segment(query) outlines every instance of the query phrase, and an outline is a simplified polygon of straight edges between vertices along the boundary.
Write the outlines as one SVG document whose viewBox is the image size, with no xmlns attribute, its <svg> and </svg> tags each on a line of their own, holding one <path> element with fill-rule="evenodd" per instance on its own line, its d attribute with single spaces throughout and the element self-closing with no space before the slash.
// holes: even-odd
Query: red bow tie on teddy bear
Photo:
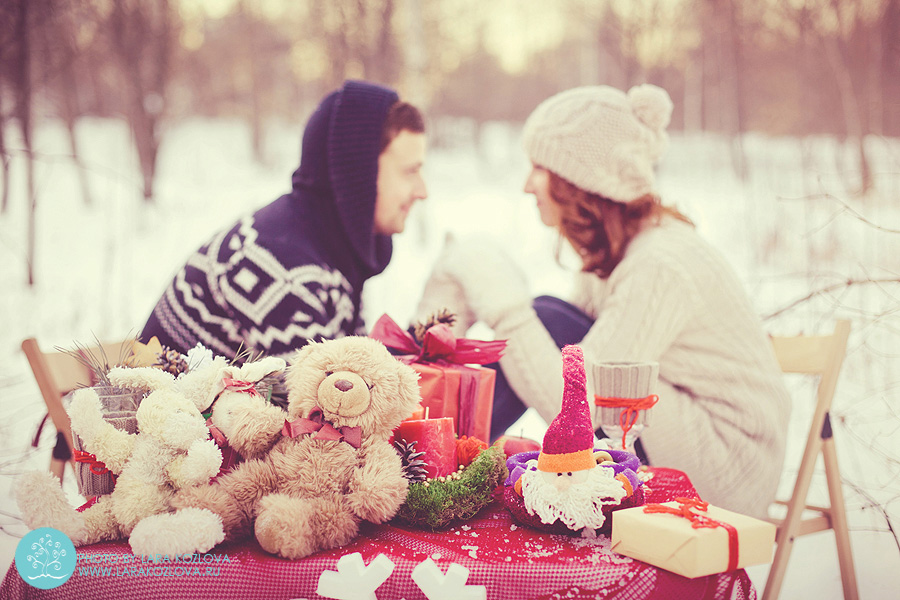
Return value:
<svg viewBox="0 0 900 600">
<path fill-rule="evenodd" d="M 343 441 L 358 449 L 361 443 L 361 427 L 344 426 L 337 428 L 330 422 L 325 420 L 323 412 L 318 406 L 312 410 L 308 418 L 299 418 L 290 422 L 286 420 L 282 430 L 282 435 L 293 438 L 301 435 L 312 434 L 314 439 Z"/>
</svg>

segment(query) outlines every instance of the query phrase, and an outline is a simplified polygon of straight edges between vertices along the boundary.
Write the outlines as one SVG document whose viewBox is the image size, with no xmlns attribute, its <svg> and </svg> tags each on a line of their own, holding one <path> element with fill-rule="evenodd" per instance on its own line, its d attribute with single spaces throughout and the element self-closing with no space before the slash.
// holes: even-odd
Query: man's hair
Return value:
<svg viewBox="0 0 900 600">
<path fill-rule="evenodd" d="M 614 201 L 583 189 L 550 171 L 549 188 L 551 198 L 560 209 L 561 222 L 559 227 L 561 235 L 567 239 L 578 252 L 583 262 L 583 271 L 594 273 L 606 279 L 622 259 L 629 244 L 646 220 L 655 225 L 666 215 L 693 225 L 692 221 L 673 207 L 663 206 L 659 197 L 653 194 L 646 194 L 627 203 Z"/>
<path fill-rule="evenodd" d="M 387 147 L 402 131 L 406 130 L 415 133 L 424 133 L 425 129 L 423 114 L 414 106 L 406 102 L 398 101 L 391 106 L 389 110 L 384 124 L 381 147 L 379 153 L 384 151 Z"/>
</svg>

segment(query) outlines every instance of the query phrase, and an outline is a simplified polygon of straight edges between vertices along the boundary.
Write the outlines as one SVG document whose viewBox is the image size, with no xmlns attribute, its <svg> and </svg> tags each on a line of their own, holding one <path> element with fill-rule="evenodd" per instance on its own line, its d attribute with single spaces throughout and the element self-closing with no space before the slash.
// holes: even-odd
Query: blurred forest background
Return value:
<svg viewBox="0 0 900 600">
<path fill-rule="evenodd" d="M 539 101 L 575 85 L 607 84 L 622 88 L 648 81 L 665 87 L 673 98 L 672 145 L 658 172 L 663 199 L 682 208 L 741 274 L 769 332 L 828 332 L 836 318 L 851 318 L 854 329 L 831 420 L 835 425 L 862 589 L 872 597 L 892 597 L 900 580 L 900 362 L 900 0 L 0 0 L 0 355 L 0 507 L 9 500 L 9 483 L 30 463 L 41 467 L 55 439 L 48 430 L 37 450 L 28 445 L 44 408 L 18 345 L 33 334 L 46 344 L 121 338 L 141 325 L 178 264 L 213 232 L 246 211 L 283 193 L 299 156 L 302 127 L 321 97 L 349 77 L 387 83 L 426 111 L 431 149 L 427 165 L 430 199 L 413 210 L 406 234 L 396 237 L 392 265 L 365 286 L 376 312 L 409 319 L 445 231 L 491 233 L 530 270 L 533 292 L 563 295 L 572 273 L 552 259 L 556 236 L 539 224 L 533 200 L 521 191 L 528 164 L 520 148 L 520 125 Z M 781 597 L 836 598 L 840 588 L 832 542 L 811 536 Z M 782 491 L 790 490 L 808 427 L 809 405 L 795 401 Z M 0 564 L 15 548 L 4 524 L 20 527 L 16 514 L 0 512 Z M 814 502 L 828 502 L 821 471 L 814 485 Z M 812 398 L 812 387 L 795 396 Z"/>
<path fill-rule="evenodd" d="M 0 212 L 8 208 L 10 151 L 3 134 L 11 121 L 19 127 L 23 157 L 31 159 L 34 123 L 52 117 L 66 123 L 72 160 L 81 161 L 76 125 L 84 117 L 119 118 L 129 123 L 143 179 L 143 198 L 152 203 L 158 152 L 169 124 L 196 115 L 244 119 L 251 126 L 254 157 L 264 163 L 265 123 L 275 119 L 292 123 L 304 119 L 319 99 L 346 78 L 361 78 L 392 85 L 430 115 L 434 144 L 452 143 L 452 117 L 468 118 L 477 136 L 483 123 L 494 120 L 522 120 L 543 98 L 570 86 L 603 83 L 624 88 L 647 81 L 666 87 L 675 101 L 672 130 L 717 132 L 731 137 L 731 166 L 744 178 L 747 167 L 742 140 L 745 132 L 798 136 L 829 133 L 853 145 L 859 173 L 857 191 L 865 193 L 873 184 L 865 136 L 900 136 L 900 0 L 496 0 L 443 0 L 434 3 L 415 0 L 4 0 L 0 5 L 0 152 L 2 162 Z M 32 167 L 27 172 L 30 203 L 35 203 Z M 92 201 L 85 176 L 81 192 L 86 204 Z"/>
</svg>

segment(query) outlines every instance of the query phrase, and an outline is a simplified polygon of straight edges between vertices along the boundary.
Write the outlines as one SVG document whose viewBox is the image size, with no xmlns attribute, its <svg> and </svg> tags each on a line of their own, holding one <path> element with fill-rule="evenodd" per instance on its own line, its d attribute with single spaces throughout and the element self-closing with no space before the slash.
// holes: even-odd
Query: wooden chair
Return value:
<svg viewBox="0 0 900 600">
<path fill-rule="evenodd" d="M 79 387 L 88 386 L 94 383 L 89 369 L 76 358 L 65 352 L 56 351 L 48 352 L 42 351 L 36 339 L 30 338 L 23 341 L 21 346 L 27 358 L 47 408 L 49 417 L 67 445 L 67 449 L 55 449 L 50 462 L 50 471 L 62 480 L 66 462 L 70 463 L 74 470 L 74 461 L 72 457 L 73 441 L 69 416 L 61 403 L 64 395 Z M 112 362 L 129 352 L 123 352 L 133 343 L 133 339 L 121 342 L 102 344 L 102 351 Z M 100 345 L 85 350 L 99 357 Z M 67 454 L 68 461 L 59 457 Z"/>
<path fill-rule="evenodd" d="M 805 448 L 793 492 L 788 502 L 777 502 L 788 506 L 785 519 L 771 519 L 778 527 L 776 540 L 777 548 L 762 598 L 766 600 L 775 600 L 779 594 L 795 537 L 830 529 L 834 529 L 845 600 L 857 600 L 858 595 L 836 449 L 829 415 L 837 381 L 845 355 L 850 328 L 849 321 L 839 320 L 832 335 L 816 336 L 778 337 L 771 338 L 782 372 L 818 375 L 817 400 Z M 820 452 L 823 458 L 831 507 L 808 506 L 807 498 L 814 469 Z M 815 517 L 803 518 L 804 510 L 818 513 Z"/>
</svg>

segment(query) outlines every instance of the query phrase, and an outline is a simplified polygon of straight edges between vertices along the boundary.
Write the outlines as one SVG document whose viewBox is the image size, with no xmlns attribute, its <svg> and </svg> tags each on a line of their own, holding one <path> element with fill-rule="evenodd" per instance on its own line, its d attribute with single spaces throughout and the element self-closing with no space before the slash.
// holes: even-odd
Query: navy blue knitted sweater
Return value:
<svg viewBox="0 0 900 600">
<path fill-rule="evenodd" d="M 309 120 L 303 137 L 301 163 L 292 178 L 292 191 L 215 236 L 191 256 L 172 281 L 154 309 L 140 336 L 143 342 L 156 335 L 162 344 L 183 353 L 200 342 L 219 356 L 234 357 L 239 347 L 283 358 L 310 341 L 365 333 L 361 312 L 361 294 L 364 281 L 386 268 L 392 253 L 391 237 L 374 233 L 373 227 L 378 161 L 384 123 L 389 107 L 399 99 L 395 92 L 372 84 L 351 81 L 325 98 Z"/>
</svg>

